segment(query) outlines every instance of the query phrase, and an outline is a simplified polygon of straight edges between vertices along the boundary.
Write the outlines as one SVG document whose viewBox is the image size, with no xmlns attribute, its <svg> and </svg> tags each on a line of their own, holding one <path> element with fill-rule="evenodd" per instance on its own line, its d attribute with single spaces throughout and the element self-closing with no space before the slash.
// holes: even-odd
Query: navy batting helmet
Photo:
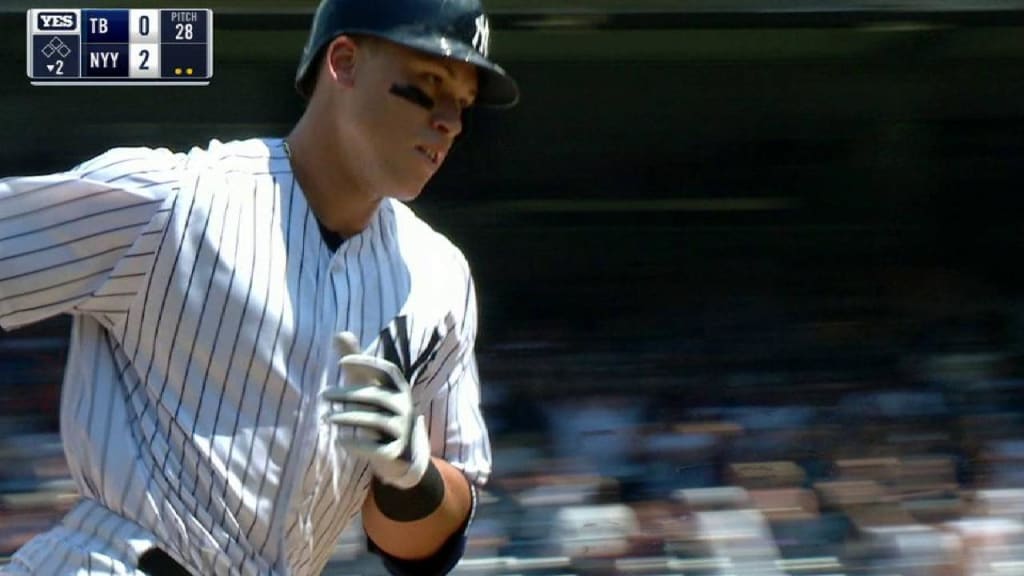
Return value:
<svg viewBox="0 0 1024 576">
<path fill-rule="evenodd" d="M 296 76 L 296 88 L 303 97 L 309 98 L 316 65 L 325 47 L 336 37 L 343 34 L 359 34 L 377 37 L 421 51 L 474 64 L 478 70 L 478 92 L 476 101 L 479 105 L 497 107 L 510 107 L 518 101 L 519 93 L 516 82 L 499 66 L 488 59 L 489 24 L 479 0 L 322 0 L 316 11 L 309 38 L 305 46 Z"/>
</svg>

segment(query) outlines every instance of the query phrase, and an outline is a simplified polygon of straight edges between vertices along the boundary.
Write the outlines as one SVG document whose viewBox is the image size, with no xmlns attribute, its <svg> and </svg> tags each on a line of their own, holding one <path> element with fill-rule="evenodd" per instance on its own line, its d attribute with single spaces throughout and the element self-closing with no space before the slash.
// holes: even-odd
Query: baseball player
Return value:
<svg viewBox="0 0 1024 576">
<path fill-rule="evenodd" d="M 360 513 L 369 544 L 392 574 L 446 574 L 461 556 L 475 491 L 491 470 L 488 437 L 481 415 L 474 347 L 477 317 L 473 279 L 461 252 L 402 203 L 415 198 L 443 162 L 462 126 L 462 112 L 473 104 L 508 107 L 519 99 L 516 83 L 487 57 L 488 23 L 477 0 L 322 0 L 296 75 L 296 87 L 309 103 L 288 137 L 221 143 L 183 153 L 144 148 L 115 148 L 65 173 L 0 180 L 0 325 L 8 330 L 66 312 L 74 317 L 62 399 L 61 425 L 67 458 L 82 499 L 58 525 L 22 546 L 3 571 L 14 574 L 320 574 L 340 533 Z"/>
</svg>

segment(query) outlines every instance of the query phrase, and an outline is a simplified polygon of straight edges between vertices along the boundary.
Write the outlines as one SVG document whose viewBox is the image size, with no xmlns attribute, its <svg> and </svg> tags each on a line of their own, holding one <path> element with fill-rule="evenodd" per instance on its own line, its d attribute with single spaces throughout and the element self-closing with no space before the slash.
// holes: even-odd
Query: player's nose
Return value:
<svg viewBox="0 0 1024 576">
<path fill-rule="evenodd" d="M 462 132 L 462 109 L 455 99 L 451 98 L 440 98 L 432 112 L 432 125 L 435 130 L 453 139 Z"/>
</svg>

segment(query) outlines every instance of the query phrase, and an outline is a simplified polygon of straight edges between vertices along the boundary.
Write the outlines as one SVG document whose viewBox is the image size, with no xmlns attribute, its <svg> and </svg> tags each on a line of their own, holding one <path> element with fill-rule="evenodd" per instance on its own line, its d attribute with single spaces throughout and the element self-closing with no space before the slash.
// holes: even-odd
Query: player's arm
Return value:
<svg viewBox="0 0 1024 576">
<path fill-rule="evenodd" d="M 384 436 L 386 442 L 351 439 L 344 442 L 348 449 L 369 458 L 375 476 L 371 491 L 363 507 L 363 523 L 373 551 L 378 553 L 392 575 L 447 574 L 463 555 L 466 531 L 474 509 L 474 485 L 483 484 L 490 471 L 489 439 L 480 413 L 478 375 L 473 347 L 476 331 L 476 300 L 467 269 L 466 294 L 460 301 L 466 312 L 447 318 L 447 333 L 433 359 L 414 378 L 418 392 L 429 395 L 431 425 L 428 437 L 423 416 L 412 414 L 412 393 L 402 394 L 388 390 L 412 391 L 395 365 L 375 357 L 358 354 L 345 355 L 345 349 L 356 350 L 356 345 L 340 346 L 347 382 L 375 380 L 378 385 L 346 386 L 325 392 L 326 399 L 348 405 L 328 418 L 335 423 Z M 410 414 L 400 419 L 397 414 Z"/>
<path fill-rule="evenodd" d="M 431 487 L 433 483 L 426 474 L 426 481 L 412 490 L 404 492 L 376 484 L 363 507 L 363 522 L 368 536 L 384 557 L 389 568 L 402 567 L 395 559 L 420 559 L 420 563 L 413 562 L 404 566 L 405 570 L 392 570 L 398 574 L 444 574 L 459 561 L 464 550 L 465 536 L 475 505 L 475 487 L 484 483 L 490 471 L 489 441 L 480 411 L 478 374 L 472 343 L 461 339 L 449 357 L 442 348 L 434 370 L 425 372 L 425 381 L 417 384 L 431 388 L 431 380 L 442 381 L 432 404 L 432 444 L 442 447 L 433 454 L 448 455 L 450 462 L 436 455 L 431 460 L 443 482 L 443 497 L 433 495 L 442 492 Z M 463 327 L 471 327 L 475 336 L 475 310 Z M 422 519 L 411 521 L 403 520 L 419 511 L 426 514 Z M 422 564 L 424 558 L 428 568 Z"/>
<path fill-rule="evenodd" d="M 147 259 L 139 257 L 132 260 L 133 269 L 111 278 L 115 268 L 134 249 L 144 251 L 138 242 L 160 213 L 172 194 L 167 179 L 173 156 L 170 152 L 144 149 L 115 149 L 67 172 L 41 176 L 0 179 L 0 327 L 11 329 L 62 313 L 88 313 L 90 305 L 103 298 L 102 308 L 108 308 L 131 291 L 132 278 L 138 278 Z M 112 289 L 100 293 L 104 285 Z"/>
<path fill-rule="evenodd" d="M 410 384 L 398 366 L 374 355 L 361 353 L 353 334 L 342 333 L 336 343 L 342 356 L 341 366 L 345 374 L 345 385 L 324 390 L 323 398 L 341 407 L 327 415 L 328 421 L 355 432 L 338 440 L 349 454 L 361 456 L 369 461 L 373 475 L 370 492 L 362 508 L 363 522 L 373 552 L 379 553 L 390 572 L 396 575 L 423 575 L 446 574 L 462 556 L 465 532 L 473 506 L 473 493 L 464 472 L 438 456 L 433 455 L 424 416 L 415 414 Z M 445 378 L 438 366 L 432 372 L 437 378 Z M 448 356 L 449 364 L 456 362 Z"/>
<path fill-rule="evenodd" d="M 417 560 L 437 558 L 438 570 L 420 570 L 418 574 L 448 572 L 443 565 L 462 556 L 462 533 L 468 522 L 473 505 L 473 497 L 469 483 L 462 472 L 441 458 L 432 457 L 431 468 L 418 485 L 408 490 L 401 490 L 377 483 L 365 502 L 362 511 L 364 527 L 369 538 L 381 551 L 397 559 Z"/>
</svg>

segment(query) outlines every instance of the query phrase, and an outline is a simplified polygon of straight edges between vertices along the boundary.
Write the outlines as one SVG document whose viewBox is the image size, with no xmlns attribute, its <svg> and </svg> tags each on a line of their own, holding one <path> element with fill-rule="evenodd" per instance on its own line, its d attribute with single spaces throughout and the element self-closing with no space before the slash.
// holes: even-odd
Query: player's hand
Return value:
<svg viewBox="0 0 1024 576">
<path fill-rule="evenodd" d="M 355 434 L 341 436 L 338 442 L 351 453 L 367 459 L 373 472 L 381 482 L 406 490 L 419 483 L 430 461 L 430 447 L 423 417 L 414 413 L 411 387 L 397 365 L 377 357 L 361 353 L 357 338 L 347 331 L 336 335 L 334 343 L 341 358 L 339 363 L 344 376 L 345 385 L 326 388 L 321 397 L 334 404 L 324 419 L 338 426 L 355 428 Z"/>
</svg>

